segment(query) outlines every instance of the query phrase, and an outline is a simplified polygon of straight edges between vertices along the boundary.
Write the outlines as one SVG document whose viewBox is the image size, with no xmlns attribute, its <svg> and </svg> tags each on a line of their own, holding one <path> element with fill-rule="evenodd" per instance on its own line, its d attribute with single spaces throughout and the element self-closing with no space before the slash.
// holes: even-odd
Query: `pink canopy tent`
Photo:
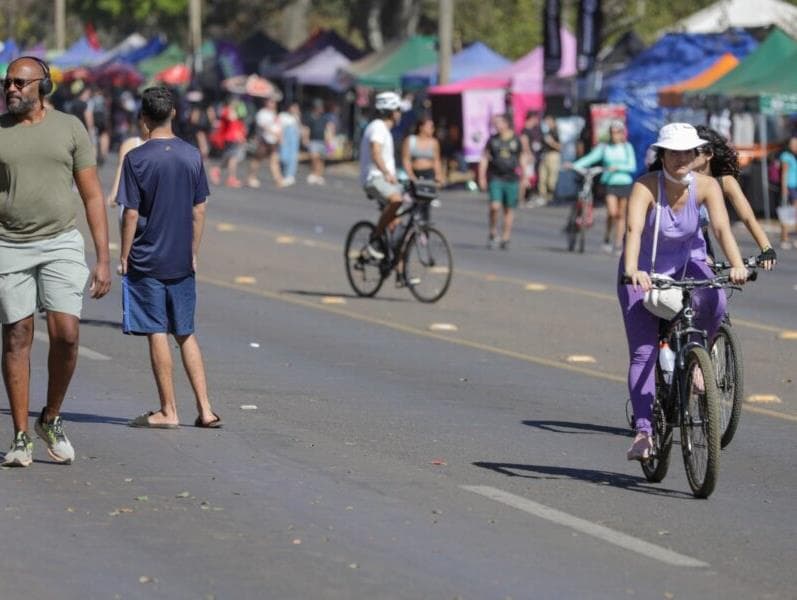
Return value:
<svg viewBox="0 0 797 600">
<path fill-rule="evenodd" d="M 466 159 L 470 161 L 478 159 L 489 131 L 489 116 L 482 111 L 477 120 L 471 117 L 472 109 L 489 96 L 496 112 L 504 112 L 506 106 L 501 106 L 505 93 L 510 92 L 516 131 L 522 128 L 526 112 L 530 110 L 542 110 L 544 106 L 544 96 L 543 47 L 538 46 L 517 61 L 488 75 L 478 76 L 449 84 L 434 86 L 428 89 L 431 96 L 462 95 L 463 127 L 463 139 Z M 562 50 L 562 65 L 555 77 L 560 78 L 573 77 L 576 73 L 576 38 L 568 30 L 561 28 Z"/>
</svg>

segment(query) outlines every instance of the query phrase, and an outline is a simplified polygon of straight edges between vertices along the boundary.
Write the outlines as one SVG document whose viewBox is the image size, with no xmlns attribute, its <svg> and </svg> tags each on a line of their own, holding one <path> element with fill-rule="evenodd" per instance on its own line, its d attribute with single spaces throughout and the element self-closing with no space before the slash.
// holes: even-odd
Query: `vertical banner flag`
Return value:
<svg viewBox="0 0 797 600">
<path fill-rule="evenodd" d="M 561 7 L 560 0 L 545 0 L 543 11 L 543 35 L 544 57 L 544 71 L 545 75 L 555 75 L 559 70 L 561 66 L 562 54 L 562 45 L 560 36 L 561 16 Z"/>
<path fill-rule="evenodd" d="M 601 0 L 581 0 L 579 6 L 577 47 L 577 69 L 580 74 L 591 70 L 600 47 L 602 22 Z"/>
</svg>

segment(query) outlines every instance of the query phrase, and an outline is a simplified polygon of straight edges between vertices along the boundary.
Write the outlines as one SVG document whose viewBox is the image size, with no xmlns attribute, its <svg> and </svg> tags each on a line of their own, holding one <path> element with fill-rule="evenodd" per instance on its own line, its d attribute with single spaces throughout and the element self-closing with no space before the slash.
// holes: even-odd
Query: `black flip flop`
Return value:
<svg viewBox="0 0 797 600">
<path fill-rule="evenodd" d="M 205 423 L 201 420 L 201 416 L 198 416 L 195 421 L 194 426 L 200 428 L 204 428 L 217 429 L 223 426 L 221 419 L 216 413 L 212 413 L 215 418 L 211 422 Z"/>
</svg>

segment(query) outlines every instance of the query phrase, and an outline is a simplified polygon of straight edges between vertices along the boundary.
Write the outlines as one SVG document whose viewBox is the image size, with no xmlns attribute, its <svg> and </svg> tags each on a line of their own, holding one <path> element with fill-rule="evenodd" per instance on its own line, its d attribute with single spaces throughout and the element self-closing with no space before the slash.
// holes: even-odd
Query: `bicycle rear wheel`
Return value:
<svg viewBox="0 0 797 600">
<path fill-rule="evenodd" d="M 448 242 L 441 232 L 432 227 L 420 227 L 412 234 L 406 245 L 404 253 L 404 274 L 406 283 L 413 296 L 421 302 L 432 303 L 440 299 L 446 292 L 450 284 L 453 273 L 453 258 Z"/>
<path fill-rule="evenodd" d="M 719 395 L 714 377 L 714 370 L 708 353 L 703 347 L 693 347 L 687 351 L 685 389 L 681 390 L 684 413 L 680 428 L 682 452 L 688 481 L 694 495 L 699 498 L 707 498 L 714 490 L 719 473 L 720 443 Z"/>
<path fill-rule="evenodd" d="M 738 427 L 744 394 L 743 365 L 740 343 L 730 324 L 724 322 L 720 327 L 711 349 L 711 359 L 715 370 L 717 386 L 719 393 L 721 448 L 726 447 L 733 438 Z"/>
<path fill-rule="evenodd" d="M 652 410 L 653 452 L 650 459 L 641 463 L 643 473 L 648 481 L 657 483 L 662 481 L 665 477 L 669 468 L 673 438 L 672 427 L 668 419 L 667 412 L 664 407 L 669 400 L 670 387 L 664 380 L 658 363 L 656 369 L 656 395 Z"/>
<path fill-rule="evenodd" d="M 572 252 L 576 249 L 576 244 L 580 228 L 577 224 L 577 219 L 580 207 L 579 205 L 579 201 L 577 201 L 573 206 L 569 215 L 565 230 L 567 238 L 567 243 L 568 251 Z"/>
<path fill-rule="evenodd" d="M 371 222 L 361 221 L 352 226 L 347 236 L 344 251 L 344 257 L 346 272 L 350 285 L 357 295 L 365 297 L 372 297 L 378 292 L 385 278 L 382 271 L 381 262 L 369 256 L 366 249 L 375 227 Z"/>
</svg>

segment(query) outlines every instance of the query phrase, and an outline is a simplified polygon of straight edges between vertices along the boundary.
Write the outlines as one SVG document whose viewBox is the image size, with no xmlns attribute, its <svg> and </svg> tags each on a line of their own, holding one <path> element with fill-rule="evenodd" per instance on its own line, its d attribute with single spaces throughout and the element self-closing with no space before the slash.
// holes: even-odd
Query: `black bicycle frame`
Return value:
<svg viewBox="0 0 797 600">
<path fill-rule="evenodd" d="M 420 222 L 419 215 L 423 207 L 423 203 L 431 203 L 427 200 L 421 200 L 416 198 L 411 205 L 405 208 L 400 208 L 394 217 L 400 219 L 409 214 L 409 219 L 404 223 L 399 223 L 398 227 L 404 226 L 404 230 L 399 237 L 391 243 L 391 239 L 394 235 L 387 228 L 385 231 L 386 247 L 387 251 L 384 263 L 386 272 L 388 273 L 397 266 L 399 258 L 403 253 L 405 246 L 411 232 L 417 231 Z"/>
<path fill-rule="evenodd" d="M 683 309 L 665 326 L 665 333 L 661 337 L 671 342 L 671 348 L 675 355 L 675 362 L 669 392 L 667 396 L 667 406 L 663 407 L 669 424 L 673 427 L 677 427 L 687 419 L 685 394 L 687 385 L 686 357 L 690 349 L 694 347 L 700 347 L 706 349 L 708 340 L 707 331 L 694 327 L 694 310 L 691 305 L 692 295 L 690 290 L 683 289 Z M 692 335 L 700 336 L 702 343 L 689 340 Z M 677 422 L 675 418 L 676 399 L 677 400 L 678 416 Z"/>
</svg>

